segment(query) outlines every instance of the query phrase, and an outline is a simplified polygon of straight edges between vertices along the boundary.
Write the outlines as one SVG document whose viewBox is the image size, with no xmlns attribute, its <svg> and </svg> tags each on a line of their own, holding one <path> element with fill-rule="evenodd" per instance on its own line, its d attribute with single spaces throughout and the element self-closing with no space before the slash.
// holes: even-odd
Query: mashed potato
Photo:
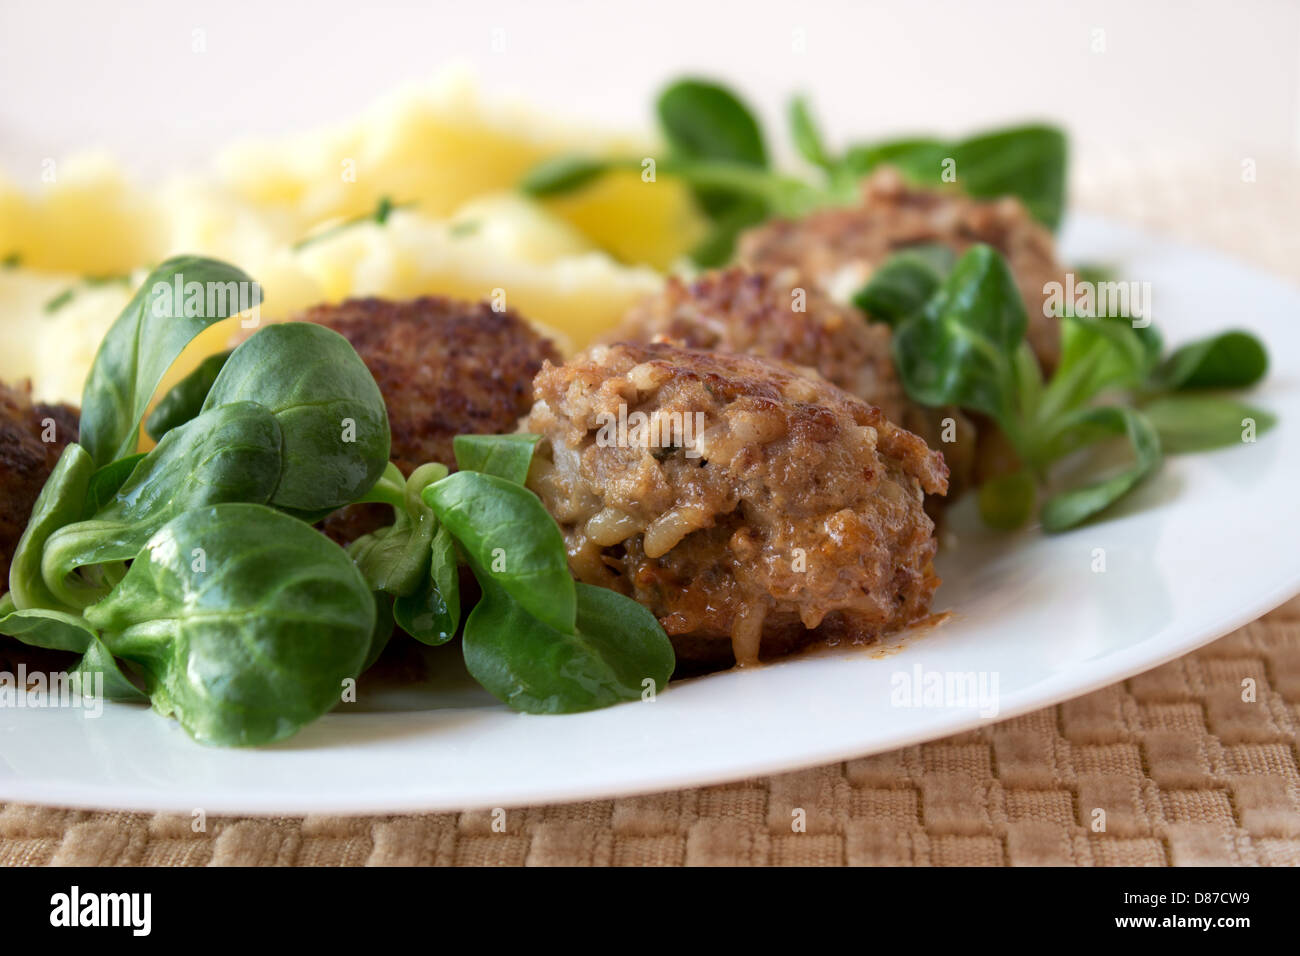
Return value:
<svg viewBox="0 0 1300 956">
<path fill-rule="evenodd" d="M 31 378 L 38 398 L 76 401 L 99 340 L 151 266 L 181 251 L 214 256 L 238 265 L 263 284 L 263 318 L 279 321 L 311 305 L 363 294 L 401 298 L 440 293 L 472 299 L 496 296 L 548 331 L 566 348 L 579 348 L 616 322 L 632 302 L 660 285 L 662 271 L 700 239 L 704 227 L 685 189 L 672 182 L 642 183 L 636 175 L 610 177 L 572 195 L 537 203 L 513 190 L 521 175 L 541 158 L 567 152 L 649 155 L 644 142 L 567 128 L 523 110 L 486 102 L 463 76 L 453 75 L 425 87 L 392 95 L 350 124 L 284 140 L 233 145 L 204 173 L 179 176 L 150 190 L 131 183 L 112 160 L 100 155 L 69 159 L 49 167 L 37 192 L 0 180 L 0 313 L 0 380 Z M 178 362 L 165 386 L 229 340 L 230 326 L 222 323 L 199 337 Z M 331 226 L 371 213 L 384 196 L 401 207 L 382 224 L 364 221 L 331 232 Z"/>
</svg>

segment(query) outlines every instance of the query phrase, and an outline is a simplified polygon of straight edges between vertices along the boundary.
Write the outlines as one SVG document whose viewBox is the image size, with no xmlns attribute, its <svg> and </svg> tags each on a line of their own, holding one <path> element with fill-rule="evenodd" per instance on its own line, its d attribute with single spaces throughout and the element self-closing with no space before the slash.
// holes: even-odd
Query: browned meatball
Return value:
<svg viewBox="0 0 1300 956">
<path fill-rule="evenodd" d="M 318 305 L 298 317 L 333 329 L 347 338 L 374 376 L 387 407 L 392 435 L 391 458 L 406 475 L 425 462 L 440 461 L 453 468 L 452 440 L 458 434 L 510 432 L 531 404 L 531 381 L 545 360 L 560 360 L 554 344 L 512 311 L 497 312 L 487 302 L 473 303 L 441 297 L 424 297 L 399 303 L 376 298 L 348 300 L 338 305 Z"/>
<path fill-rule="evenodd" d="M 531 406 L 531 381 L 546 359 L 560 361 L 555 345 L 512 311 L 497 312 L 488 303 L 472 303 L 440 297 L 425 297 L 403 302 L 369 298 L 313 307 L 298 318 L 327 326 L 347 338 L 371 372 L 386 403 L 392 436 L 391 459 L 406 475 L 425 462 L 440 461 L 454 470 L 453 439 L 458 434 L 511 432 Z M 346 507 L 325 521 L 325 531 L 341 544 L 351 541 L 391 520 L 391 512 L 381 506 Z"/>
<path fill-rule="evenodd" d="M 922 190 L 908 187 L 895 169 L 880 169 L 864 182 L 861 206 L 820 210 L 800 220 L 774 220 L 745 233 L 739 241 L 738 261 L 763 270 L 794 267 L 834 298 L 845 300 L 863 286 L 874 269 L 895 252 L 913 244 L 942 243 L 960 254 L 976 243 L 990 244 L 1003 254 L 1016 278 L 1029 316 L 1027 339 L 1044 369 L 1054 369 L 1059 357 L 1059 322 L 1043 314 L 1044 284 L 1063 280 L 1065 269 L 1057 262 L 1052 234 L 1031 218 L 1019 200 L 1010 197 L 990 202 L 976 201 L 954 190 Z"/>
<path fill-rule="evenodd" d="M 561 366 L 547 364 L 534 382 L 536 403 L 521 428 L 543 435 L 528 483 L 561 525 L 575 577 L 627 593 L 653 611 L 671 636 L 680 661 L 692 664 L 752 663 L 819 639 L 865 641 L 925 616 L 935 586 L 933 525 L 923 508 L 923 494 L 944 492 L 948 474 L 941 458 L 914 435 L 889 423 L 880 410 L 787 363 L 654 343 L 597 346 Z M 634 432 L 643 415 L 657 425 Z"/>
<path fill-rule="evenodd" d="M 951 474 L 953 495 L 965 488 L 974 460 L 975 428 L 957 408 L 931 409 L 910 402 L 895 371 L 890 349 L 891 331 L 887 325 L 869 322 L 857 308 L 835 302 L 817 284 L 800 285 L 801 273 L 791 266 L 769 273 L 735 267 L 686 280 L 671 277 L 661 292 L 646 297 L 629 312 L 621 328 L 607 340 L 631 342 L 667 341 L 688 347 L 774 358 L 814 370 L 829 382 L 881 409 L 886 418 L 915 432 L 943 454 Z"/>
</svg>

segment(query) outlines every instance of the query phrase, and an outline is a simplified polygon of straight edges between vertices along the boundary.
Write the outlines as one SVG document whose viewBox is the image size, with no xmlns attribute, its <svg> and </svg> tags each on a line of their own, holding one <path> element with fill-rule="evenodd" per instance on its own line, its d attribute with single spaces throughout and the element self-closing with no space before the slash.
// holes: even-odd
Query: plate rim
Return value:
<svg viewBox="0 0 1300 956">
<path fill-rule="evenodd" d="M 681 766 L 657 772 L 652 764 L 644 772 L 595 788 L 581 781 L 512 782 L 502 793 L 476 801 L 433 792 L 398 791 L 387 796 L 369 791 L 322 791 L 288 801 L 284 795 L 252 791 L 196 801 L 190 789 L 171 791 L 130 784 L 71 784 L 0 773 L 0 801 L 79 808 L 144 812 L 187 812 L 198 804 L 211 814 L 253 817 L 295 816 L 314 813 L 348 816 L 421 812 L 450 812 L 494 807 L 513 808 L 619 798 L 711 786 L 756 777 L 788 773 L 898 750 L 996 724 L 1107 688 L 1184 656 L 1256 620 L 1300 594 L 1299 566 L 1279 575 L 1248 602 L 1214 618 L 1203 627 L 1183 628 L 1181 634 L 1157 636 L 1111 651 L 1101 659 L 1107 663 L 1079 681 L 1059 672 L 1000 698 L 996 718 L 983 718 L 972 709 L 945 709 L 934 712 L 931 719 L 903 724 L 903 731 L 859 746 L 836 742 L 823 748 L 812 746 L 796 759 L 782 753 L 767 759 L 746 757 L 743 768 L 729 764 L 707 772 Z M 1068 225 L 1090 224 L 1171 255 L 1208 255 L 1294 297 L 1300 292 L 1291 282 L 1226 253 L 1194 245 L 1099 217 L 1071 214 Z M 393 714 L 328 715 L 322 723 L 379 719 Z M 773 667 L 799 665 L 796 658 L 772 663 Z"/>
</svg>

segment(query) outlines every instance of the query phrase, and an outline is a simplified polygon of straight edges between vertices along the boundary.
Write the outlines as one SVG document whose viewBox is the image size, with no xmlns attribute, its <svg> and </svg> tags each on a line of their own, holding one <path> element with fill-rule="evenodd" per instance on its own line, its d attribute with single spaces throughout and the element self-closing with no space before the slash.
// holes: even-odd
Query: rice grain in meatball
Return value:
<svg viewBox="0 0 1300 956">
<path fill-rule="evenodd" d="M 839 304 L 814 283 L 806 283 L 797 269 L 788 266 L 775 272 L 757 272 L 741 267 L 706 273 L 690 281 L 671 276 L 661 292 L 648 296 L 632 308 L 611 341 L 642 342 L 661 340 L 693 348 L 739 353 L 778 359 L 813 370 L 829 382 L 881 409 L 886 418 L 920 435 L 933 448 L 942 452 L 949 469 L 953 496 L 966 488 L 974 463 L 976 434 L 971 421 L 956 407 L 930 408 L 911 402 L 895 370 L 891 352 L 891 329 L 883 323 L 871 322 L 855 307 Z"/>
<path fill-rule="evenodd" d="M 708 665 L 745 664 L 792 650 L 815 639 L 865 641 L 925 616 L 935 587 L 933 524 L 923 509 L 923 495 L 944 493 L 948 476 L 942 458 L 916 436 L 890 423 L 880 410 L 783 362 L 657 343 L 596 346 L 561 366 L 548 363 L 534 381 L 536 403 L 521 428 L 543 435 L 529 481 L 564 532 L 572 569 L 578 580 L 619 590 L 653 610 L 672 639 L 680 661 Z M 633 422 L 651 423 L 634 433 Z"/>
</svg>

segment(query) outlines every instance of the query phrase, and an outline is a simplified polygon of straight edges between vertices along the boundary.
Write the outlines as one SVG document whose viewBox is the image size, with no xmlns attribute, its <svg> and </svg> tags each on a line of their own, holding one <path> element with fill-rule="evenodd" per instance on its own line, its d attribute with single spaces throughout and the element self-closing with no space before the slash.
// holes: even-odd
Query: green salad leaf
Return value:
<svg viewBox="0 0 1300 956">
<path fill-rule="evenodd" d="M 394 507 L 394 522 L 356 540 L 347 549 L 373 589 L 398 597 L 410 594 L 424 587 L 429 580 L 432 543 L 437 524 L 433 511 L 420 497 L 424 488 L 447 477 L 447 468 L 441 464 L 429 463 L 415 470 L 409 479 L 403 479 L 399 470 L 390 463 L 380 485 L 387 489 L 396 483 L 401 489 L 400 502 L 391 502 L 391 491 L 372 492 L 366 499 L 386 501 Z"/>
<path fill-rule="evenodd" d="M 332 330 L 307 321 L 267 325 L 236 348 L 222 368 L 205 399 L 203 411 L 240 401 L 254 401 L 266 407 L 276 418 L 282 433 L 283 472 L 270 503 L 274 506 L 308 513 L 332 510 L 356 500 L 376 482 L 388 464 L 390 437 L 386 406 L 373 377 L 346 338 Z"/>
<path fill-rule="evenodd" d="M 148 702 L 149 696 L 142 691 L 124 674 L 115 658 L 99 638 L 95 636 L 70 674 L 76 675 L 86 696 L 101 696 L 106 700 L 129 702 Z M 97 687 L 102 693 L 98 694 L 85 693 Z"/>
<path fill-rule="evenodd" d="M 1036 483 L 1032 475 L 1023 470 L 990 478 L 978 487 L 978 505 L 981 517 L 989 527 L 1004 530 L 1014 530 L 1023 526 L 1032 517 L 1037 495 Z"/>
<path fill-rule="evenodd" d="M 530 615 L 564 634 L 573 630 L 575 612 L 574 582 L 568 568 L 563 539 L 557 526 L 535 494 L 519 485 L 498 476 L 462 470 L 423 490 L 423 498 L 463 549 L 477 575 L 485 575 Z"/>
<path fill-rule="evenodd" d="M 196 417 L 201 410 L 208 393 L 233 350 L 227 350 L 208 357 L 201 361 L 196 368 L 170 389 L 158 402 L 146 421 L 146 432 L 156 443 L 170 430 Z"/>
<path fill-rule="evenodd" d="M 421 495 L 425 488 L 446 478 L 449 470 L 440 463 L 428 463 L 417 468 L 408 479 L 403 479 L 399 470 L 391 463 L 383 477 L 363 500 L 385 503 L 394 508 L 394 522 L 350 544 L 347 551 L 374 589 L 385 594 L 395 625 L 422 643 L 437 646 L 453 638 L 459 625 L 458 561 L 454 541 Z M 488 443 L 475 441 L 473 447 L 487 452 Z"/>
<path fill-rule="evenodd" d="M 1152 388 L 1175 390 L 1244 388 L 1254 385 L 1265 376 L 1268 366 L 1268 355 L 1263 343 L 1251 333 L 1240 330 L 1231 330 L 1188 343 L 1175 350 L 1153 374 Z"/>
<path fill-rule="evenodd" d="M 1017 196 L 1032 216 L 1052 230 L 1058 227 L 1064 210 L 1068 145 L 1062 130 L 1050 126 L 1034 124 L 986 132 L 953 142 L 931 137 L 910 138 L 852 147 L 847 151 L 844 163 L 859 176 L 887 163 L 900 169 L 907 177 L 921 185 L 941 185 L 946 162 L 951 161 L 956 185 L 976 199 L 993 199 L 1004 196 Z"/>
<path fill-rule="evenodd" d="M 1158 433 L 1163 450 L 1172 454 L 1210 450 L 1242 443 L 1271 429 L 1277 422 L 1276 416 L 1266 410 L 1222 396 L 1191 393 L 1178 393 L 1159 397 L 1142 406 L 1142 411 Z"/>
<path fill-rule="evenodd" d="M 426 645 L 437 646 L 450 641 L 455 635 L 459 625 L 458 608 L 450 605 L 446 594 L 455 594 L 455 584 L 449 592 L 444 592 L 435 579 L 431 577 L 424 580 L 419 588 L 411 593 L 397 597 L 393 602 L 393 616 L 396 623 L 405 632 Z"/>
<path fill-rule="evenodd" d="M 493 475 L 522 486 L 525 481 L 536 445 L 541 435 L 522 433 L 501 435 L 458 435 L 453 440 L 453 450 L 459 469 Z"/>
<path fill-rule="evenodd" d="M 86 500 L 83 517 L 90 517 L 112 499 L 137 466 L 145 457 L 145 453 L 137 453 L 117 460 L 96 470 L 91 476 L 86 493 Z"/>
<path fill-rule="evenodd" d="M 976 245 L 963 255 L 947 278 L 919 312 L 896 327 L 892 345 L 894 362 L 911 398 L 930 406 L 958 405 L 991 415 L 1009 433 L 1017 431 L 1019 386 L 1016 358 L 1023 341 L 1028 318 L 1013 277 L 999 254 L 989 246 Z"/>
<path fill-rule="evenodd" d="M 78 614 L 42 608 L 16 609 L 0 607 L 0 633 L 15 638 L 28 645 L 51 650 L 79 653 L 84 653 L 99 636 Z"/>
<path fill-rule="evenodd" d="M 812 165 L 829 170 L 835 166 L 835 162 L 826 148 L 821 134 L 813 117 L 810 105 L 805 97 L 797 96 L 790 101 L 788 113 L 792 139 L 801 156 Z"/>
<path fill-rule="evenodd" d="M 11 636 L 28 645 L 53 650 L 77 653 L 83 655 L 68 674 L 76 679 L 83 695 L 87 697 L 98 696 L 108 700 L 131 701 L 144 701 L 148 699 L 123 673 L 94 630 L 78 615 L 41 608 L 14 610 L 0 603 L 0 634 Z"/>
<path fill-rule="evenodd" d="M 55 596 L 47 585 L 41 571 L 44 548 L 49 537 L 60 528 L 79 519 L 82 515 L 88 490 L 95 466 L 89 454 L 78 443 L 67 445 L 35 502 L 25 530 L 17 546 L 10 566 L 9 597 L 18 610 L 41 608 L 53 610 L 75 610 Z"/>
<path fill-rule="evenodd" d="M 757 167 L 767 167 L 767 152 L 759 125 L 752 112 L 733 91 L 708 80 L 689 78 L 672 83 L 660 93 L 656 106 L 661 126 L 676 156 L 686 159 L 703 159 L 726 160 Z"/>
<path fill-rule="evenodd" d="M 396 623 L 393 608 L 393 600 L 391 595 L 377 591 L 372 594 L 375 602 L 376 613 L 368 651 L 360 669 L 361 674 L 365 672 L 378 661 L 383 652 L 390 642 Z"/>
<path fill-rule="evenodd" d="M 1048 497 L 1038 514 L 1045 530 L 1057 533 L 1093 518 L 1129 492 L 1157 468 L 1162 456 L 1157 428 L 1137 408 L 1089 404 L 1113 389 L 1135 391 L 1148 376 L 1157 361 L 1159 337 L 1153 330 L 1141 330 L 1122 319 L 1064 318 L 1061 362 L 1046 384 L 1024 337 L 1028 321 L 1020 294 L 1003 258 L 990 247 L 976 245 L 966 253 L 920 307 L 914 290 L 910 315 L 896 319 L 893 347 L 896 368 L 910 398 L 930 406 L 956 405 L 993 417 L 1014 448 L 1022 468 L 986 481 L 979 491 L 980 514 L 990 526 L 1007 529 L 1021 526 L 1033 513 L 1039 482 L 1046 481 L 1050 466 L 1080 449 L 1107 438 L 1126 438 L 1132 450 L 1132 463 L 1115 474 Z M 913 258 L 887 262 L 878 272 L 922 276 L 922 266 Z M 924 289 L 924 283 L 912 282 L 910 290 Z M 893 301 L 908 302 L 906 294 Z"/>
<path fill-rule="evenodd" d="M 188 733 L 201 742 L 226 745 L 256 745 L 283 739 L 329 710 L 341 700 L 344 680 L 357 677 L 370 652 L 377 608 L 369 586 L 341 548 L 302 522 L 262 505 L 228 503 L 188 510 L 162 527 L 143 548 L 126 575 L 109 596 L 85 611 L 86 620 L 101 632 L 104 645 L 113 655 L 138 664 L 156 710 L 174 715 Z"/>
<path fill-rule="evenodd" d="M 1103 438 L 1125 437 L 1133 450 L 1133 463 L 1114 474 L 1082 486 L 1055 494 L 1044 503 L 1040 516 L 1044 529 L 1050 532 L 1063 531 L 1094 517 L 1130 491 L 1157 468 L 1161 459 L 1160 441 L 1155 429 L 1143 414 L 1135 409 L 1119 406 L 1100 406 L 1079 410 L 1069 415 L 1058 425 L 1054 440 L 1062 451 L 1075 451 Z"/>
<path fill-rule="evenodd" d="M 692 183 L 696 201 L 713 222 L 712 232 L 692 252 L 692 258 L 702 266 L 718 265 L 730 258 L 736 236 L 745 228 L 763 221 L 769 214 L 769 206 L 750 184 L 758 181 L 757 192 L 768 190 L 765 176 L 745 176 L 745 170 L 765 170 L 768 165 L 767 152 L 757 118 L 733 91 L 711 81 L 687 78 L 674 82 L 660 93 L 656 105 L 661 128 L 670 148 L 670 166 Z"/>
<path fill-rule="evenodd" d="M 895 326 L 922 309 L 937 291 L 955 264 L 955 255 L 946 245 L 913 246 L 892 256 L 873 272 L 869 280 L 853 298 L 853 303 L 872 319 Z"/>
<path fill-rule="evenodd" d="M 574 713 L 641 698 L 650 688 L 657 692 L 666 686 L 675 662 L 672 647 L 655 617 L 647 609 L 612 590 L 576 583 L 574 624 L 558 630 L 528 613 L 511 595 L 476 568 L 485 594 L 466 620 L 463 655 L 470 674 L 491 693 L 516 710 L 539 714 Z"/>
<path fill-rule="evenodd" d="M 857 181 L 883 163 L 898 167 L 906 177 L 926 187 L 949 183 L 978 199 L 1017 196 L 1035 218 L 1054 230 L 1063 213 L 1068 145 L 1061 130 L 1040 123 L 993 130 L 955 140 L 933 137 L 915 137 L 856 145 L 837 155 L 826 146 L 806 97 L 793 97 L 788 108 L 789 131 L 796 150 L 815 170 L 816 183 L 773 170 L 759 119 L 736 92 L 712 80 L 687 76 L 667 85 L 656 99 L 656 111 L 669 154 L 657 165 L 658 171 L 686 182 L 709 223 L 709 231 L 689 254 L 698 267 L 722 266 L 731 259 L 740 233 L 773 217 L 800 216 L 826 205 L 853 205 L 861 201 Z M 545 158 L 525 174 L 519 184 L 522 191 L 538 198 L 575 192 L 609 171 L 642 168 L 642 158 L 564 155 Z"/>
<path fill-rule="evenodd" d="M 460 563 L 455 540 L 448 529 L 440 525 L 433 538 L 431 552 L 431 582 L 439 597 L 440 605 L 428 594 L 420 606 L 433 611 L 433 617 L 423 639 L 428 643 L 430 638 L 438 638 L 441 643 L 455 634 L 461 619 L 461 605 L 458 568 Z"/>
<path fill-rule="evenodd" d="M 51 534 L 44 547 L 42 573 L 50 590 L 68 606 L 84 607 L 103 597 L 109 588 L 92 590 L 81 584 L 71 585 L 73 572 L 84 566 L 131 560 L 156 531 L 173 518 L 190 509 L 223 502 L 265 503 L 274 493 L 281 476 L 281 430 L 268 409 L 253 402 L 238 402 L 213 409 L 168 432 L 157 446 L 138 463 L 117 493 L 88 519 L 63 526 Z"/>
<path fill-rule="evenodd" d="M 98 467 L 135 452 L 140 422 L 163 376 L 188 343 L 207 327 L 260 303 L 260 289 L 243 271 L 219 261 L 195 256 L 172 257 L 150 273 L 102 341 L 84 387 L 79 441 Z"/>
<path fill-rule="evenodd" d="M 862 176 L 883 165 L 895 167 L 912 180 L 933 185 L 939 181 L 945 159 L 951 158 L 953 150 L 950 143 L 936 138 L 917 136 L 849 146 L 840 162 L 857 176 Z"/>
<path fill-rule="evenodd" d="M 1040 421 L 1047 423 L 1064 413 L 1078 408 L 1103 391 L 1113 388 L 1136 388 L 1150 371 L 1154 358 L 1143 339 L 1127 320 L 1115 318 L 1086 318 L 1066 317 L 1059 320 L 1062 324 L 1062 347 L 1060 364 L 1039 405 L 1038 414 Z"/>
</svg>

